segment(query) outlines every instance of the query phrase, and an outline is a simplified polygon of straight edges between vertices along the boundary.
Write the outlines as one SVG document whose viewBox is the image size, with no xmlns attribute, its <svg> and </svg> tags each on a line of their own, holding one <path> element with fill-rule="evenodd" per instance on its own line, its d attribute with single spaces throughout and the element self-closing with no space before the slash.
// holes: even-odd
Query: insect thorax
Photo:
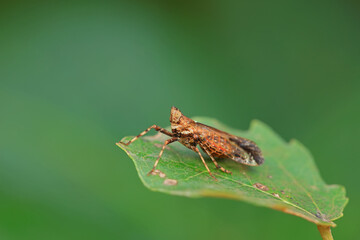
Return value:
<svg viewBox="0 0 360 240">
<path fill-rule="evenodd" d="M 186 136 L 191 135 L 194 133 L 194 130 L 192 126 L 190 126 L 183 124 L 178 124 L 172 123 L 171 126 L 172 132 L 177 135 L 177 136 L 182 137 Z"/>
</svg>

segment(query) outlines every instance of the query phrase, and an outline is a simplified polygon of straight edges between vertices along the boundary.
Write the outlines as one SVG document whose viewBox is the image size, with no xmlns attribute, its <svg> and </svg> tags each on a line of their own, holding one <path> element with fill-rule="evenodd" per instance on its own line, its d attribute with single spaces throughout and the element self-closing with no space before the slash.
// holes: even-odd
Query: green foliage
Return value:
<svg viewBox="0 0 360 240">
<path fill-rule="evenodd" d="M 344 187 L 337 185 L 327 185 L 322 179 L 310 153 L 298 140 L 292 140 L 288 143 L 279 137 L 276 133 L 263 123 L 258 121 L 253 121 L 249 131 L 242 131 L 230 128 L 213 119 L 205 118 L 194 118 L 198 121 L 236 135 L 254 140 L 264 152 L 265 163 L 258 167 L 250 167 L 239 164 L 229 159 L 219 160 L 220 165 L 234 173 L 232 175 L 224 173 L 216 169 L 209 157 L 205 158 L 213 174 L 217 177 L 218 181 L 214 181 L 209 175 L 197 154 L 178 143 L 174 143 L 166 148 L 157 168 L 162 174 L 147 176 L 152 167 L 167 136 L 160 134 L 150 137 L 143 137 L 128 146 L 119 145 L 130 157 L 134 162 L 139 175 L 145 186 L 152 190 L 177 195 L 192 197 L 200 197 L 205 196 L 231 198 L 248 202 L 256 205 L 268 207 L 301 217 L 318 225 L 335 226 L 334 220 L 340 218 L 347 201 Z M 122 141 L 128 141 L 132 137 L 126 137 Z M 170 178 L 177 181 L 168 183 Z"/>
</svg>

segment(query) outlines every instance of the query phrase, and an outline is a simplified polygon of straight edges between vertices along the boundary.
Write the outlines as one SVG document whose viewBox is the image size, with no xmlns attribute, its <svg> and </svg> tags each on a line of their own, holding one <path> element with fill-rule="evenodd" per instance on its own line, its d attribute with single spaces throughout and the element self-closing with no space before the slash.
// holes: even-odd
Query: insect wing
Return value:
<svg viewBox="0 0 360 240">
<path fill-rule="evenodd" d="M 255 143 L 251 140 L 233 135 L 209 126 L 204 124 L 196 123 L 200 127 L 204 137 L 204 144 L 207 149 L 215 156 L 220 157 L 227 157 L 235 161 L 246 165 L 255 166 L 262 164 L 264 160 L 261 151 Z"/>
<path fill-rule="evenodd" d="M 229 139 L 232 142 L 247 153 L 248 157 L 247 159 L 242 159 L 247 163 L 243 163 L 247 165 L 256 166 L 261 165 L 264 161 L 264 159 L 261 151 L 259 147 L 252 141 L 248 139 L 232 135 Z M 233 160 L 237 161 L 236 159 Z M 236 154 L 235 157 L 237 157 Z"/>
</svg>

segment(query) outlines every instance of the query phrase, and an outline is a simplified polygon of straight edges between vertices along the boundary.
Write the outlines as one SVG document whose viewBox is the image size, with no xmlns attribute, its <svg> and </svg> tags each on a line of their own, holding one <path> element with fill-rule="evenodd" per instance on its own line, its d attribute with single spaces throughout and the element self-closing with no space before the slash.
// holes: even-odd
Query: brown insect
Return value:
<svg viewBox="0 0 360 240">
<path fill-rule="evenodd" d="M 217 168 L 226 173 L 233 174 L 219 165 L 215 159 L 215 157 L 220 158 L 229 158 L 239 163 L 252 166 L 258 166 L 262 164 L 264 160 L 261 150 L 253 141 L 227 133 L 206 125 L 197 122 L 183 115 L 180 110 L 175 107 L 171 108 L 170 120 L 172 132 L 169 131 L 156 125 L 150 127 L 128 142 L 126 143 L 118 142 L 125 145 L 129 145 L 137 139 L 145 134 L 152 129 L 158 131 L 171 137 L 171 138 L 165 141 L 152 169 L 148 174 L 149 175 L 154 171 L 162 155 L 166 145 L 178 141 L 188 148 L 198 153 L 210 176 L 217 180 L 212 174 L 198 148 L 197 145 L 209 156 Z"/>
</svg>

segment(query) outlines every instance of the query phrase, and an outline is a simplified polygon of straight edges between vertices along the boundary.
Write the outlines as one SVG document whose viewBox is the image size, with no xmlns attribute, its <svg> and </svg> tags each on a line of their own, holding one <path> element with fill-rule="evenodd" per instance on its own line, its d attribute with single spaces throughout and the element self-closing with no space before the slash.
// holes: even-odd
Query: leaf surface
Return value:
<svg viewBox="0 0 360 240">
<path fill-rule="evenodd" d="M 198 155 L 194 152 L 177 142 L 167 146 L 157 168 L 161 174 L 147 176 L 153 165 L 161 149 L 163 142 L 170 137 L 159 133 L 154 136 L 140 138 L 128 146 L 116 144 L 127 153 L 134 162 L 140 178 L 146 187 L 152 190 L 177 195 L 192 197 L 201 197 L 206 196 L 228 198 L 245 201 L 256 205 L 268 207 L 301 217 L 318 225 L 335 226 L 334 220 L 340 218 L 348 200 L 345 195 L 345 188 L 338 185 L 327 185 L 321 177 L 310 152 L 297 140 L 292 140 L 288 143 L 281 138 L 270 128 L 262 122 L 254 120 L 248 131 L 242 131 L 230 128 L 211 118 L 198 117 L 193 119 L 200 122 L 238 136 L 244 137 L 255 141 L 262 150 L 265 158 L 265 163 L 257 167 L 250 167 L 235 162 L 230 159 L 219 159 L 218 163 L 226 169 L 232 171 L 232 175 L 224 173 L 216 168 L 209 157 L 204 152 L 203 155 L 210 169 L 219 181 L 214 181 L 209 175 Z M 122 141 L 128 142 L 132 137 L 125 137 Z"/>
</svg>

